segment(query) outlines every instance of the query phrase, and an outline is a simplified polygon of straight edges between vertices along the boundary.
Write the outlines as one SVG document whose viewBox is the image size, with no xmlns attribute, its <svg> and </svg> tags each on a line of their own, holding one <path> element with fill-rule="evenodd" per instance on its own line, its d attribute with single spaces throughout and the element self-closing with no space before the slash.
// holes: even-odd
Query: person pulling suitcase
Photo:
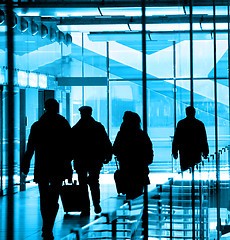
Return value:
<svg viewBox="0 0 230 240">
<path fill-rule="evenodd" d="M 72 145 L 74 164 L 74 168 L 78 174 L 78 178 L 82 191 L 85 200 L 82 207 L 81 216 L 86 216 L 90 215 L 90 202 L 89 198 L 88 185 L 89 185 L 91 192 L 94 208 L 95 213 L 98 214 L 102 211 L 100 204 L 100 190 L 99 179 L 100 171 L 103 165 L 111 161 L 112 157 L 112 145 L 106 132 L 104 126 L 100 123 L 94 120 L 92 116 L 92 108 L 89 106 L 83 106 L 79 108 L 81 118 L 72 128 Z"/>
</svg>

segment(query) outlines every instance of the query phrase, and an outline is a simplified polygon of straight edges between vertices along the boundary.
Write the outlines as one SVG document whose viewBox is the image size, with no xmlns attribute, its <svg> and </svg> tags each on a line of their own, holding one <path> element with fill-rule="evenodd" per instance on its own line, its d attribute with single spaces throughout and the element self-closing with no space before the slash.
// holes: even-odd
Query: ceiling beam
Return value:
<svg viewBox="0 0 230 240">
<path fill-rule="evenodd" d="M 83 17 L 63 17 L 55 20 L 58 25 L 88 25 L 109 24 L 141 24 L 142 19 L 141 17 L 119 16 L 99 16 L 95 17 L 93 16 L 87 17 L 89 16 L 85 16 Z M 188 23 L 190 22 L 189 17 L 189 15 L 178 15 L 172 16 L 174 15 L 168 16 L 147 16 L 146 19 L 146 24 L 171 24 Z M 213 23 L 213 17 L 209 15 L 194 15 L 193 18 L 193 23 Z M 228 17 L 226 16 L 216 16 L 216 23 L 227 23 L 228 21 Z M 47 19 L 43 18 L 43 21 L 55 21 L 51 18 Z"/>
<path fill-rule="evenodd" d="M 113 0 L 113 1 L 102 0 L 98 0 L 92 1 L 93 0 L 83 1 L 74 1 L 76 2 L 70 1 L 55 1 L 57 2 L 46 0 L 36 0 L 36 2 L 34 2 L 27 0 L 27 2 L 23 2 L 20 0 L 16 1 L 14 1 L 14 7 L 22 7 L 39 8 L 37 7 L 46 8 L 53 7 L 57 8 L 61 8 L 65 7 L 66 8 L 71 7 L 69 8 L 75 7 L 80 8 L 85 7 L 83 8 L 90 7 L 141 7 L 141 2 L 140 0 L 124 1 Z M 176 6 L 174 7 L 183 6 L 189 6 L 189 1 L 187 0 L 146 0 L 146 7 L 171 7 Z M 212 1 L 208 0 L 197 0 L 193 1 L 193 6 L 212 6 Z M 216 6 L 227 6 L 229 1 L 227 0 L 216 0 L 215 2 Z M 6 4 L 6 0 L 0 0 L 0 6 Z"/>
</svg>

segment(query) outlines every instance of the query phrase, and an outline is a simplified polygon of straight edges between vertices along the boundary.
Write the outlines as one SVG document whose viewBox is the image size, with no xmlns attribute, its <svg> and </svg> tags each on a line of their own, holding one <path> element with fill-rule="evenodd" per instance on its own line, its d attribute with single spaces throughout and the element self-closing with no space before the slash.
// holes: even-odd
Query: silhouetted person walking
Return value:
<svg viewBox="0 0 230 240">
<path fill-rule="evenodd" d="M 120 167 L 120 175 L 123 188 L 123 193 L 126 193 L 126 198 L 131 199 L 135 198 L 142 194 L 144 186 L 150 183 L 148 175 L 149 171 L 148 165 L 152 164 L 153 156 L 152 143 L 150 139 L 146 133 L 141 130 L 140 124 L 141 120 L 138 114 L 130 111 L 125 111 L 123 118 L 123 122 L 117 135 L 113 147 L 113 152 L 117 157 Z"/>
<path fill-rule="evenodd" d="M 201 161 L 202 154 L 204 158 L 207 158 L 209 151 L 206 132 L 204 124 L 199 120 L 195 118 L 195 108 L 191 106 L 186 108 L 186 113 L 187 117 L 178 122 L 175 132 L 173 141 L 172 146 L 172 153 L 174 158 L 177 159 L 178 157 L 178 150 L 180 155 L 180 161 L 181 171 L 184 171 L 193 166 Z"/>
<path fill-rule="evenodd" d="M 81 216 L 88 216 L 90 213 L 90 203 L 88 189 L 88 185 L 89 185 L 91 192 L 95 213 L 97 214 L 101 212 L 100 201 L 100 193 L 99 176 L 103 163 L 107 163 L 111 160 L 112 156 L 112 146 L 108 136 L 102 124 L 94 120 L 92 116 L 92 108 L 89 106 L 83 106 L 79 108 L 81 118 L 72 129 L 72 140 L 73 148 L 74 164 L 74 168 L 78 174 L 79 183 L 82 188 L 83 200 L 84 198 L 82 209 Z"/>
<path fill-rule="evenodd" d="M 39 120 L 32 125 L 29 137 L 26 151 L 24 157 L 22 167 L 22 171 L 26 176 L 29 172 L 30 162 L 35 151 L 34 181 L 38 183 L 40 195 L 40 208 L 43 221 L 42 235 L 45 240 L 49 240 L 54 239 L 52 231 L 55 220 L 59 207 L 58 200 L 63 179 L 72 178 L 71 158 L 69 156 L 69 144 L 71 127 L 65 118 L 58 114 L 59 110 L 59 103 L 54 99 L 50 99 L 45 102 L 45 109 L 46 111 Z"/>
</svg>

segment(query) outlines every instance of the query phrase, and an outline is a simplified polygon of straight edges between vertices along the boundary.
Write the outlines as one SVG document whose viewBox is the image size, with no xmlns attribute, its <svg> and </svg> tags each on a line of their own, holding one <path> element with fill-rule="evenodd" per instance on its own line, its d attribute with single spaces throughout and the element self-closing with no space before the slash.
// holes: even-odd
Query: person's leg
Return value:
<svg viewBox="0 0 230 240">
<path fill-rule="evenodd" d="M 54 181 L 56 182 L 48 183 L 50 182 L 45 182 L 39 183 L 40 199 L 40 208 L 43 221 L 43 225 L 42 229 L 43 233 L 42 235 L 44 239 L 50 240 L 53 239 L 53 232 L 52 232 L 55 220 L 58 210 L 59 207 L 58 200 L 62 183 L 61 181 Z"/>
<path fill-rule="evenodd" d="M 95 213 L 99 213 L 101 212 L 100 201 L 100 189 L 99 180 L 100 168 L 89 169 L 88 183 L 90 187 L 92 198 L 95 210 Z"/>
<path fill-rule="evenodd" d="M 88 189 L 87 174 L 87 170 L 82 168 L 80 169 L 78 169 L 78 178 L 79 184 L 81 188 L 83 202 L 82 203 L 82 214 L 80 215 L 89 215 L 90 213 L 90 203 Z"/>
</svg>

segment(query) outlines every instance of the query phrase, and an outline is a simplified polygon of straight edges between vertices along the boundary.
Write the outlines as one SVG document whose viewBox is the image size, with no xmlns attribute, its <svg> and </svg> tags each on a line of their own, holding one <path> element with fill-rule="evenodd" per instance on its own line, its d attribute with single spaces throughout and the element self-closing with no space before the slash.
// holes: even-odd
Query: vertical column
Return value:
<svg viewBox="0 0 230 240">
<path fill-rule="evenodd" d="M 106 56 L 107 60 L 106 58 L 107 75 L 107 131 L 109 137 L 110 135 L 110 91 L 109 76 L 109 42 L 107 42 L 106 45 Z"/>
<path fill-rule="evenodd" d="M 39 90 L 38 93 L 38 120 L 44 113 L 44 98 L 45 100 L 44 94 L 44 90 Z"/>
<path fill-rule="evenodd" d="M 193 97 L 193 0 L 190 0 L 190 13 L 189 17 L 190 23 L 190 105 L 193 106 L 193 100 L 194 102 Z"/>
<path fill-rule="evenodd" d="M 2 102 L 3 86 L 1 86 L 0 91 L 0 196 L 3 196 L 3 106 Z"/>
<path fill-rule="evenodd" d="M 173 89 L 174 93 L 174 132 L 175 132 L 177 120 L 176 117 L 176 99 L 177 101 L 176 96 L 177 98 L 176 91 L 177 91 L 176 84 L 176 43 L 177 42 L 173 41 L 173 70 L 174 86 L 174 91 Z"/>
<path fill-rule="evenodd" d="M 66 118 L 69 123 L 70 123 L 70 93 L 66 93 Z"/>
<path fill-rule="evenodd" d="M 189 4 L 190 13 L 189 17 L 190 23 L 190 105 L 192 106 L 194 105 L 193 92 L 193 0 L 190 0 L 190 6 Z M 195 192 L 194 167 L 192 167 L 192 228 L 193 232 L 192 237 L 193 235 L 193 240 L 196 238 L 195 233 L 196 228 L 195 227 Z"/>
<path fill-rule="evenodd" d="M 7 96 L 8 98 L 7 112 L 8 128 L 8 147 L 7 151 L 8 155 L 7 154 L 8 174 L 8 180 L 7 203 L 7 239 L 14 240 L 14 195 L 13 193 L 14 183 L 13 179 L 14 175 L 14 92 L 13 94 L 14 88 L 14 55 L 13 57 L 14 52 L 13 31 L 13 4 L 12 0 L 8 0 L 6 5 L 7 9 L 7 51 L 8 57 L 7 61 L 8 71 L 8 84 L 7 88 L 8 92 Z"/>
<path fill-rule="evenodd" d="M 26 105 L 25 107 L 26 102 L 25 93 L 25 89 L 21 89 L 19 90 L 20 92 L 20 191 L 24 191 L 26 186 L 25 185 L 24 177 L 21 176 L 21 168 L 23 156 L 25 151 L 26 133 Z"/>
<path fill-rule="evenodd" d="M 85 75 L 84 72 L 84 33 L 82 33 L 82 75 L 83 79 Z M 84 91 L 84 86 L 82 86 L 82 105 L 86 104 L 85 103 L 85 97 L 84 94 L 85 96 Z"/>
<path fill-rule="evenodd" d="M 147 98 L 147 94 L 146 77 L 146 18 L 145 13 L 146 1 L 144 0 L 140 1 L 142 2 L 142 76 L 143 96 L 143 129 L 147 134 L 147 101 L 146 103 Z M 144 240 L 148 240 L 148 188 L 146 184 L 144 187 L 144 208 L 143 217 L 144 235 Z"/>
<path fill-rule="evenodd" d="M 228 105 L 229 103 L 228 109 L 229 107 L 229 136 L 230 134 L 230 3 L 228 0 L 228 86 L 229 94 L 228 92 L 229 96 L 228 95 L 229 99 L 229 101 Z"/>
<path fill-rule="evenodd" d="M 218 127 L 217 108 L 217 72 L 216 63 L 217 59 L 216 54 L 216 11 L 215 0 L 213 0 L 213 33 L 214 59 L 214 91 L 215 111 L 215 147 L 216 167 L 216 189 L 217 217 L 217 240 L 221 239 L 220 238 L 220 230 L 221 226 L 220 215 L 220 197 L 219 192 L 220 188 L 219 177 L 219 162 L 218 143 Z"/>
</svg>

